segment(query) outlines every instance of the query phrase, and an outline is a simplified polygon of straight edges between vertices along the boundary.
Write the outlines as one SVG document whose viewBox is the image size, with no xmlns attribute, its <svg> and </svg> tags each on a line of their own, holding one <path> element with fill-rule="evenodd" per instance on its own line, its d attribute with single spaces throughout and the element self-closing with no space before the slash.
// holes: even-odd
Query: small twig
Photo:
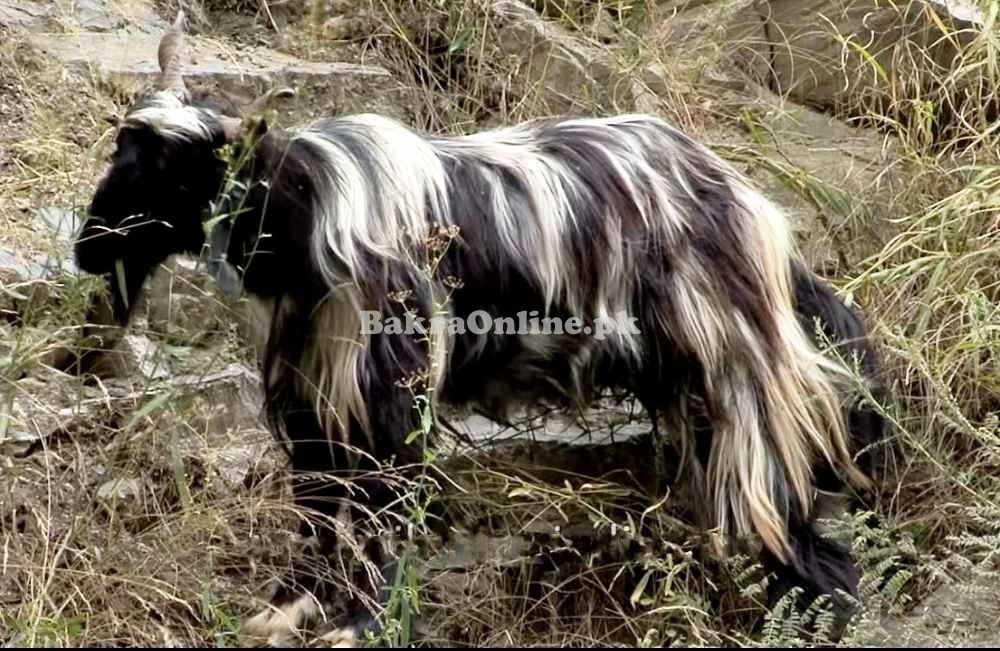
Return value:
<svg viewBox="0 0 1000 651">
<path fill-rule="evenodd" d="M 280 34 L 280 30 L 275 20 L 269 7 L 268 0 L 260 0 L 260 5 L 267 17 L 271 25 L 275 32 Z"/>
</svg>

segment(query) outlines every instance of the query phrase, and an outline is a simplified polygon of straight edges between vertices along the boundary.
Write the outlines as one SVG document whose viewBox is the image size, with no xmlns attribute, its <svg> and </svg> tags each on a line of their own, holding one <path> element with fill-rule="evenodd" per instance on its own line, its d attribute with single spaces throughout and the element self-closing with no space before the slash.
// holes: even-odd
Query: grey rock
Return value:
<svg viewBox="0 0 1000 651">
<path fill-rule="evenodd" d="M 52 237 L 53 251 L 54 255 L 41 256 L 37 259 L 42 268 L 45 275 L 49 276 L 62 272 L 73 275 L 78 272 L 72 253 L 73 242 L 81 225 L 81 221 L 74 209 L 50 206 L 41 208 L 36 214 L 37 230 L 49 233 Z"/>
<path fill-rule="evenodd" d="M 223 449 L 217 456 L 216 470 L 224 480 L 234 487 L 243 484 L 253 467 L 261 457 L 266 449 L 264 446 L 241 446 Z"/>
<path fill-rule="evenodd" d="M 42 229 L 50 231 L 58 244 L 71 244 L 81 225 L 81 221 L 74 209 L 50 206 L 41 208 L 36 214 L 38 224 Z"/>
<path fill-rule="evenodd" d="M 223 481 L 223 490 L 232 490 L 245 485 L 255 472 L 260 471 L 268 472 L 274 469 L 274 461 L 268 454 L 272 442 L 268 432 L 260 430 L 256 432 L 256 441 L 245 444 L 229 444 L 216 449 L 205 448 L 199 456 L 201 463 Z M 242 437 L 251 432 L 241 432 Z"/>
<path fill-rule="evenodd" d="M 800 103 L 827 109 L 850 108 L 872 100 L 872 94 L 891 93 L 881 74 L 876 75 L 870 60 L 842 42 L 845 37 L 852 43 L 863 46 L 879 65 L 888 78 L 922 86 L 958 64 L 959 48 L 971 41 L 971 32 L 958 32 L 945 39 L 922 2 L 902 3 L 897 6 L 872 0 L 826 0 L 807 2 L 800 0 L 777 0 L 770 3 L 767 29 L 770 34 L 781 34 L 789 45 L 771 50 L 772 85 L 787 91 L 790 98 Z M 939 17 L 959 30 L 970 26 L 956 15 L 948 16 L 944 3 L 931 1 Z"/>
<path fill-rule="evenodd" d="M 68 31 L 104 31 L 122 28 L 149 33 L 160 31 L 165 28 L 166 22 L 156 13 L 152 0 L 74 0 L 70 2 L 59 2 L 51 0 L 0 0 L 0 25 L 33 29 L 54 25 Z"/>
<path fill-rule="evenodd" d="M 850 264 L 875 253 L 893 233 L 891 221 L 879 217 L 891 215 L 891 202 L 905 187 L 905 173 L 894 162 L 902 156 L 901 146 L 892 138 L 872 130 L 850 126 L 829 115 L 784 99 L 775 94 L 751 84 L 745 93 L 735 93 L 719 101 L 724 105 L 731 103 L 725 110 L 742 113 L 754 124 L 757 134 L 722 135 L 716 143 L 725 154 L 726 143 L 743 152 L 733 159 L 744 158 L 737 164 L 771 200 L 778 204 L 788 216 L 807 260 L 816 268 L 836 269 L 844 262 Z"/>
<path fill-rule="evenodd" d="M 186 83 L 193 90 L 217 93 L 239 103 L 248 103 L 260 94 L 276 85 L 288 85 L 299 91 L 295 98 L 282 102 L 280 110 L 284 119 L 297 123 L 324 115 L 371 111 L 402 119 L 414 101 L 414 89 L 399 82 L 386 69 L 376 66 L 337 62 L 308 61 L 265 47 L 234 45 L 189 34 L 186 40 L 187 50 L 182 67 Z M 103 33 L 35 33 L 27 35 L 29 44 L 36 49 L 53 57 L 86 80 L 96 79 L 140 91 L 142 86 L 150 86 L 159 73 L 157 51 L 162 30 L 146 33 L 122 29 Z"/>
<path fill-rule="evenodd" d="M 40 278 L 44 275 L 45 267 L 36 258 L 22 255 L 0 246 L 0 279 L 6 285 L 24 282 Z"/>
<path fill-rule="evenodd" d="M 145 297 L 149 329 L 157 335 L 173 342 L 189 345 L 201 344 L 213 335 L 228 330 L 228 325 L 239 320 L 239 310 L 237 306 L 240 296 L 238 292 L 233 296 L 228 295 L 213 283 L 212 279 L 198 259 L 185 256 L 174 256 L 158 269 L 148 284 L 148 290 Z"/>
<path fill-rule="evenodd" d="M 525 92 L 543 90 L 538 98 L 552 111 L 562 112 L 589 111 L 598 106 L 608 111 L 631 109 L 635 104 L 627 74 L 617 66 L 607 51 L 572 34 L 553 21 L 545 20 L 533 8 L 515 0 L 496 0 L 489 9 L 496 24 L 493 47 L 496 51 L 496 56 L 508 59 Z"/>
<path fill-rule="evenodd" d="M 0 427 L 0 456 L 20 457 L 26 454 L 28 450 L 41 441 L 41 437 L 35 432 L 24 430 L 11 430 L 4 427 Z M 0 425 L 6 419 L 0 418 Z"/>
<path fill-rule="evenodd" d="M 98 500 L 109 502 L 117 502 L 129 500 L 141 500 L 146 489 L 146 483 L 140 478 L 134 477 L 113 479 L 101 484 L 97 489 L 96 496 Z"/>
<path fill-rule="evenodd" d="M 48 438 L 60 432 L 86 429 L 114 414 L 128 414 L 146 408 L 152 416 L 163 408 L 178 416 L 171 421 L 177 424 L 179 438 L 184 438 L 194 431 L 204 434 L 225 434 L 234 429 L 259 429 L 259 416 L 262 403 L 258 374 L 241 364 L 233 364 L 201 374 L 158 375 L 152 379 L 143 378 L 132 368 L 125 379 L 111 378 L 96 387 L 81 387 L 76 378 L 57 375 L 48 378 L 30 377 L 20 380 L 7 420 L 7 432 L 16 432 L 17 442 L 10 442 L 17 447 Z"/>
<path fill-rule="evenodd" d="M 647 434 L 652 429 L 647 414 L 631 401 L 620 403 L 605 399 L 599 401 L 582 414 L 574 417 L 571 412 L 558 410 L 549 412 L 522 410 L 511 415 L 509 424 L 503 425 L 479 414 L 440 408 L 448 422 L 460 435 L 478 443 L 494 443 L 515 439 L 566 443 L 578 445 L 599 445 L 626 440 Z"/>
<path fill-rule="evenodd" d="M 7 295 L 16 294 L 19 300 L 25 300 L 34 287 L 44 285 L 60 273 L 76 274 L 76 268 L 68 249 L 78 224 L 76 217 L 71 210 L 59 208 L 42 208 L 36 215 L 39 230 L 51 232 L 58 248 L 67 254 L 59 257 L 39 254 L 32 254 L 16 251 L 0 246 L 0 279 Z"/>
<path fill-rule="evenodd" d="M 142 377 L 152 380 L 168 378 L 172 371 L 165 355 L 156 344 L 146 337 L 134 334 L 124 336 L 124 345 L 129 362 L 129 367 Z"/>
<path fill-rule="evenodd" d="M 331 18 L 324 22 L 323 27 L 323 32 L 324 36 L 332 40 L 344 40 L 353 39 L 365 36 L 372 33 L 377 28 L 375 21 L 368 17 L 364 16 L 355 16 L 339 15 Z"/>
<path fill-rule="evenodd" d="M 73 3 L 74 10 L 66 22 L 87 30 L 106 30 L 114 28 L 118 22 L 109 12 L 108 2 L 101 0 L 79 0 Z"/>
<path fill-rule="evenodd" d="M 6 318 L 11 318 L 22 314 L 45 301 L 49 294 L 52 283 L 60 273 L 75 274 L 75 266 L 70 259 L 56 259 L 47 255 L 27 254 L 19 252 L 0 246 L 0 313 Z"/>
<path fill-rule="evenodd" d="M 986 22 L 974 4 L 966 0 L 920 0 L 902 3 L 887 3 L 874 0 L 725 0 L 703 1 L 672 0 L 658 4 L 651 29 L 656 29 L 671 55 L 697 61 L 697 66 L 722 69 L 732 78 L 745 71 L 771 89 L 796 102 L 824 110 L 870 109 L 875 99 L 886 99 L 924 88 L 961 64 L 960 50 L 974 38 L 975 27 Z M 942 34 L 940 23 L 949 26 L 947 38 Z M 899 86 L 892 90 L 886 79 Z"/>
<path fill-rule="evenodd" d="M 186 80 L 226 82 L 243 87 L 250 81 L 267 84 L 278 81 L 311 80 L 318 78 L 345 81 L 354 80 L 375 84 L 389 80 L 390 72 L 378 67 L 337 62 L 311 62 L 263 47 L 246 47 L 237 52 L 222 46 L 216 41 L 190 35 L 187 39 L 188 56 L 183 67 Z M 73 34 L 41 33 L 30 35 L 29 40 L 33 46 L 70 65 L 85 69 L 94 69 L 112 77 L 135 78 L 148 78 L 159 74 L 157 50 L 161 34 L 147 34 L 117 31 L 105 33 L 85 33 Z"/>
<path fill-rule="evenodd" d="M 0 0 L 0 26 L 9 27 L 28 27 L 39 22 L 49 15 L 51 8 L 40 2 L 33 0 Z"/>
<path fill-rule="evenodd" d="M 248 367 L 236 363 L 204 375 L 180 375 L 172 377 L 164 383 L 162 390 L 171 391 L 181 397 L 172 407 L 181 411 L 190 410 L 191 414 L 182 425 L 185 430 L 198 432 L 205 435 L 222 436 L 237 430 L 259 429 L 261 425 L 260 417 L 263 403 L 259 375 Z"/>
</svg>

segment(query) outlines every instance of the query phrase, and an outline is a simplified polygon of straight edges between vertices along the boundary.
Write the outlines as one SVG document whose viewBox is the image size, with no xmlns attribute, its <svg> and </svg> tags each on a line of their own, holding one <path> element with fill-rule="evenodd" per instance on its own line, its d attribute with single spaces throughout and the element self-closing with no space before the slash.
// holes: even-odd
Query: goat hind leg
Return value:
<svg viewBox="0 0 1000 651">
<path fill-rule="evenodd" d="M 833 618 L 830 628 L 821 635 L 814 625 L 811 630 L 802 632 L 808 637 L 817 637 L 819 641 L 839 641 L 857 610 L 859 576 L 847 545 L 823 534 L 819 529 L 816 522 L 804 522 L 793 514 L 789 523 L 789 537 L 795 555 L 790 563 L 783 562 L 765 550 L 762 557 L 764 568 L 771 576 L 768 588 L 768 606 L 773 609 L 780 599 L 792 589 L 799 588 L 799 593 L 794 607 L 802 614 L 820 597 L 827 597 Z"/>
</svg>

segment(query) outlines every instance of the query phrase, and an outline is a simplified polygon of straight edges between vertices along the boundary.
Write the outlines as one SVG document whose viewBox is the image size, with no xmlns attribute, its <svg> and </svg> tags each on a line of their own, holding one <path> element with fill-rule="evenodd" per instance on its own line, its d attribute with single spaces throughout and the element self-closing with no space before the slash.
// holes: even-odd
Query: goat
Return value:
<svg viewBox="0 0 1000 651">
<path fill-rule="evenodd" d="M 261 366 L 266 410 L 273 431 L 289 440 L 292 469 L 303 474 L 337 473 L 363 488 L 360 507 L 391 508 L 398 496 L 372 472 L 384 460 L 401 466 L 420 460 L 422 451 L 404 440 L 419 424 L 412 391 L 502 416 L 511 406 L 544 403 L 583 405 L 604 387 L 633 391 L 653 420 L 672 423 L 685 451 L 683 464 L 719 531 L 734 538 L 759 537 L 773 593 L 798 585 L 807 601 L 826 594 L 847 614 L 859 580 L 849 552 L 817 532 L 815 492 L 863 490 L 871 481 L 853 455 L 883 438 L 883 421 L 874 407 L 845 395 L 850 371 L 843 362 L 821 351 L 813 329 L 817 320 L 838 346 L 862 360 L 865 374 L 880 397 L 875 354 L 863 324 L 800 259 L 784 216 L 723 159 L 655 116 L 544 119 L 465 136 L 429 136 L 376 114 L 349 115 L 282 130 L 191 101 L 180 70 L 183 14 L 161 40 L 159 87 L 134 102 L 121 123 L 110 168 L 98 185 L 74 251 L 80 269 L 107 276 L 116 296 L 113 320 L 122 325 L 151 270 L 172 254 L 201 252 L 206 247 L 265 308 L 268 336 Z M 531 333 L 363 333 L 362 312 L 375 310 L 384 317 L 431 316 L 439 309 L 463 320 L 480 311 L 502 318 L 527 313 L 589 322 L 623 313 L 634 315 L 637 329 L 617 329 L 606 337 Z M 315 613 L 308 592 L 321 589 L 301 577 L 271 600 L 275 608 L 249 620 L 247 629 L 268 636 Z M 348 495 L 344 481 L 293 484 L 296 503 L 319 516 L 332 514 Z M 330 527 L 314 523 L 327 550 L 336 537 Z"/>
</svg>

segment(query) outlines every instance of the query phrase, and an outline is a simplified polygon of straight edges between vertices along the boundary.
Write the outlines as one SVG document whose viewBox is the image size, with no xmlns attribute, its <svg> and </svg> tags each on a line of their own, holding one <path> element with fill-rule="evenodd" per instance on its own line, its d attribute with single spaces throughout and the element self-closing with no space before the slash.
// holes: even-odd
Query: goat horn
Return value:
<svg viewBox="0 0 1000 651">
<path fill-rule="evenodd" d="M 285 99 L 294 97 L 297 93 L 294 89 L 287 87 L 282 88 L 273 88 L 257 98 L 249 105 L 245 112 L 246 115 L 253 116 L 259 115 L 269 108 L 270 104 L 277 99 Z"/>
<path fill-rule="evenodd" d="M 173 93 L 183 100 L 187 95 L 187 90 L 182 76 L 181 63 L 184 46 L 184 37 L 183 26 L 185 14 L 183 10 L 179 10 L 176 19 L 170 28 L 164 35 L 161 40 L 158 51 L 158 58 L 161 71 L 161 75 L 158 84 L 158 89 L 168 91 Z"/>
</svg>

